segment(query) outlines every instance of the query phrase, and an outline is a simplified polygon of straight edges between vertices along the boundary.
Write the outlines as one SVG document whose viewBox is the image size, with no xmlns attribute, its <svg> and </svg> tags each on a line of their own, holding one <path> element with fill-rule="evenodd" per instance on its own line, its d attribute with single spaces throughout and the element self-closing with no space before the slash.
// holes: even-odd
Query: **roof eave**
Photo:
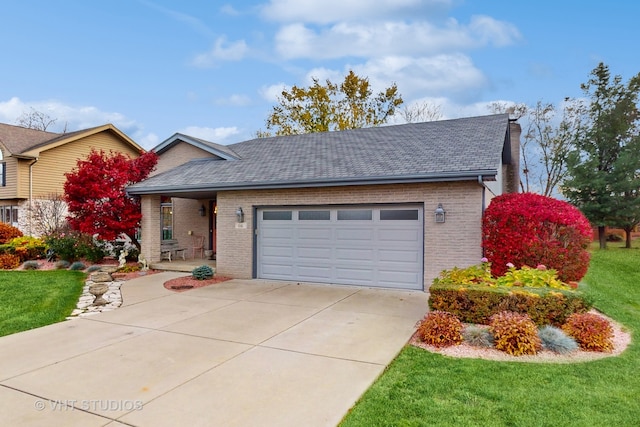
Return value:
<svg viewBox="0 0 640 427">
<path fill-rule="evenodd" d="M 152 149 L 158 154 L 161 154 L 182 141 L 192 145 L 202 150 L 226 160 L 239 160 L 239 158 L 221 150 L 215 148 L 214 146 L 205 144 L 195 138 L 179 133 L 176 133 Z"/>
<path fill-rule="evenodd" d="M 255 190 L 328 187 L 343 186 L 364 185 L 402 184 L 465 181 L 492 181 L 496 179 L 497 170 L 475 170 L 473 171 L 434 174 L 426 175 L 406 175 L 395 177 L 386 176 L 350 178 L 290 181 L 242 182 L 237 182 L 225 184 L 213 183 L 207 185 L 179 186 L 161 186 L 132 188 L 127 189 L 127 193 L 133 195 L 170 194 L 182 194 L 236 190 Z"/>
</svg>

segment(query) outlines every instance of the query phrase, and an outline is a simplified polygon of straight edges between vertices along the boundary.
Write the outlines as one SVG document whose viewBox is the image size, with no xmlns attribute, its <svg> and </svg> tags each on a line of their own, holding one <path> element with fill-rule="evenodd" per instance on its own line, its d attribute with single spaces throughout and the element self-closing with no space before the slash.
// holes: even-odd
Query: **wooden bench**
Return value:
<svg viewBox="0 0 640 427">
<path fill-rule="evenodd" d="M 166 241 L 161 244 L 161 260 L 168 259 L 171 263 L 172 257 L 176 257 L 181 254 L 183 260 L 186 260 L 186 252 L 187 248 L 179 247 L 178 241 L 174 240 L 170 241 Z"/>
</svg>

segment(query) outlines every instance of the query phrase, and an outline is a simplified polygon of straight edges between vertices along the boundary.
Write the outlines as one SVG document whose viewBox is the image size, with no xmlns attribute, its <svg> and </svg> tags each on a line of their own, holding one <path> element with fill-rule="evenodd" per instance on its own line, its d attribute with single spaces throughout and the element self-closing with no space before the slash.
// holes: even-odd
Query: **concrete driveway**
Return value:
<svg viewBox="0 0 640 427">
<path fill-rule="evenodd" d="M 182 293 L 167 291 L 161 284 L 185 273 L 160 273 L 126 282 L 122 288 L 124 305 L 119 309 L 0 338 L 0 425 L 31 426 L 250 426 L 335 426 L 398 353 L 414 331 L 415 324 L 427 311 L 427 294 L 418 292 L 257 280 L 235 280 Z"/>
</svg>

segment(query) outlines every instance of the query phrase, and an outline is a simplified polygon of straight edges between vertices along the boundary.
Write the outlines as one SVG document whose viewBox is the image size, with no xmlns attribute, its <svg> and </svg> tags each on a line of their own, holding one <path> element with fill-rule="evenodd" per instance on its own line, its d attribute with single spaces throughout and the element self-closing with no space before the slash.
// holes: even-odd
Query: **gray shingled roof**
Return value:
<svg viewBox="0 0 640 427">
<path fill-rule="evenodd" d="M 481 175 L 486 179 L 494 179 L 501 164 L 502 154 L 509 126 L 508 115 L 487 116 L 390 126 L 249 140 L 228 146 L 241 160 L 224 160 L 202 159 L 194 160 L 129 187 L 130 194 L 196 194 L 228 189 L 301 187 L 394 182 L 416 182 L 473 179 Z"/>
</svg>

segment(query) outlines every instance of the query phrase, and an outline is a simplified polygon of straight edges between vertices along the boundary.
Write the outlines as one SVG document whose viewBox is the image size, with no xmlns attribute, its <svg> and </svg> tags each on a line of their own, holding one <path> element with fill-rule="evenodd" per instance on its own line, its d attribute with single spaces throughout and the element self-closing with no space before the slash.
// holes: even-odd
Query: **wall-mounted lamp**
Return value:
<svg viewBox="0 0 640 427">
<path fill-rule="evenodd" d="M 200 209 L 199 207 L 199 212 L 200 216 L 204 217 L 206 214 L 206 209 L 204 205 L 201 205 Z"/>
<path fill-rule="evenodd" d="M 243 223 L 244 221 L 244 213 L 241 207 L 238 207 L 236 211 L 237 223 Z"/>
<path fill-rule="evenodd" d="M 446 212 L 443 207 L 441 203 L 440 202 L 434 212 L 435 218 L 435 222 L 438 223 L 445 223 L 445 220 Z"/>
</svg>

